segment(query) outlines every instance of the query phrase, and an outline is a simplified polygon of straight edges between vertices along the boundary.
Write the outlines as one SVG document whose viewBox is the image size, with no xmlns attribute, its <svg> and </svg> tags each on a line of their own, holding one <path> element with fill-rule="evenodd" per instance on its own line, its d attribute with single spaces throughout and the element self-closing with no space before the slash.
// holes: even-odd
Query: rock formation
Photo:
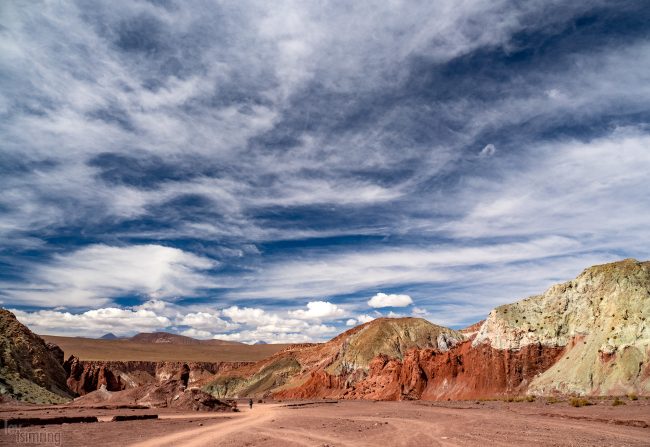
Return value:
<svg viewBox="0 0 650 447">
<path fill-rule="evenodd" d="M 214 379 L 216 374 L 222 374 L 234 369 L 249 365 L 254 362 L 161 362 L 139 361 L 82 361 L 75 356 L 71 356 L 63 364 L 67 374 L 67 383 L 70 390 L 78 395 L 83 395 L 99 389 L 103 386 L 109 391 L 118 391 L 146 385 L 159 384 L 174 377 L 184 366 L 188 366 L 186 386 L 195 387 L 200 386 Z"/>
<path fill-rule="evenodd" d="M 7 395 L 18 400 L 39 403 L 54 403 L 65 402 L 71 397 L 66 387 L 66 374 L 61 364 L 62 352 L 56 345 L 48 345 L 39 337 L 18 321 L 12 313 L 4 309 L 0 309 L 0 394 Z"/>
<path fill-rule="evenodd" d="M 574 280 L 552 287 L 543 294 L 509 305 L 498 307 L 491 312 L 473 342 L 474 346 L 487 345 L 500 350 L 520 350 L 532 345 L 548 347 L 564 347 L 567 351 L 553 366 L 534 378 L 529 388 L 530 393 L 548 394 L 553 392 L 579 394 L 622 394 L 628 392 L 650 394 L 650 263 L 628 260 L 588 268 Z"/>
<path fill-rule="evenodd" d="M 650 396 L 650 263 L 629 260 L 588 268 L 574 280 L 552 287 L 543 294 L 494 309 L 484 321 L 458 332 L 436 326 L 419 319 L 379 319 L 348 331 L 322 345 L 289 348 L 264 361 L 221 375 L 204 389 L 218 396 L 273 396 L 277 398 L 313 398 L 324 397 L 378 399 L 461 399 L 522 394 L 556 394 L 607 395 L 633 392 Z"/>
<path fill-rule="evenodd" d="M 183 364 L 179 370 L 174 372 L 173 377 L 163 382 L 139 386 L 131 389 L 112 392 L 104 384 L 96 390 L 74 400 L 73 406 L 89 406 L 106 405 L 118 407 L 123 406 L 142 406 L 152 408 L 172 408 L 196 411 L 232 411 L 237 407 L 218 399 L 200 389 L 187 387 L 190 370 L 188 364 Z"/>
<path fill-rule="evenodd" d="M 401 360 L 410 349 L 432 349 L 443 352 L 463 342 L 467 338 L 459 332 L 438 326 L 420 318 L 381 318 L 349 330 L 326 343 L 290 347 L 261 362 L 221 375 L 204 389 L 219 397 L 252 396 L 272 396 L 282 398 L 342 397 L 352 389 L 354 385 L 367 377 L 371 364 L 376 357 L 382 355 L 392 359 Z"/>
</svg>

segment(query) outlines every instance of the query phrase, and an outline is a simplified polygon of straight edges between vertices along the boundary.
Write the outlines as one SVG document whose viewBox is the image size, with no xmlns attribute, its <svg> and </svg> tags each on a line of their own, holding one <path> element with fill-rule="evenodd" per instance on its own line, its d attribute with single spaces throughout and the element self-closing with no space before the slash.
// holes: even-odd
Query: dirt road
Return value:
<svg viewBox="0 0 650 447">
<path fill-rule="evenodd" d="M 177 446 L 191 447 L 208 445 L 226 437 L 232 434 L 249 432 L 251 427 L 260 425 L 272 418 L 274 410 L 277 409 L 278 405 L 258 405 L 252 410 L 246 409 L 239 413 L 223 415 L 229 419 L 214 426 L 199 428 L 161 436 L 155 437 L 143 442 L 132 444 L 132 447 L 154 447 Z M 182 417 L 184 415 L 170 415 L 161 417 L 171 419 Z M 212 419 L 219 416 L 205 415 Z"/>
<path fill-rule="evenodd" d="M 56 436 L 57 444 L 66 447 L 170 446 L 269 447 L 328 446 L 332 447 L 363 446 L 514 446 L 650 446 L 650 400 L 641 399 L 613 407 L 611 400 L 593 401 L 591 406 L 575 408 L 566 401 L 550 404 L 543 401 L 511 403 L 501 401 L 399 402 L 345 401 L 330 403 L 321 401 L 290 403 L 255 404 L 253 410 L 243 407 L 241 413 L 176 412 L 171 409 L 158 409 L 159 419 L 93 423 L 34 426 L 24 429 L 21 434 Z M 19 416 L 94 415 L 107 422 L 114 414 L 149 414 L 153 410 L 107 410 L 88 408 L 26 407 L 3 412 L 6 418 L 17 412 Z M 0 445 L 38 445 L 44 444 L 23 442 L 17 431 L 0 431 Z"/>
<path fill-rule="evenodd" d="M 482 403 L 435 404 L 419 402 L 348 402 L 332 404 L 316 402 L 290 406 L 279 404 L 256 405 L 252 411 L 247 409 L 234 417 L 211 426 L 158 436 L 134 445 L 141 447 L 166 446 L 343 446 L 375 446 L 380 445 L 403 446 L 486 446 L 530 446 L 545 445 L 568 446 L 648 446 L 650 437 L 650 403 L 637 404 L 634 408 L 616 408 L 607 403 L 587 408 L 575 408 L 565 405 Z"/>
</svg>

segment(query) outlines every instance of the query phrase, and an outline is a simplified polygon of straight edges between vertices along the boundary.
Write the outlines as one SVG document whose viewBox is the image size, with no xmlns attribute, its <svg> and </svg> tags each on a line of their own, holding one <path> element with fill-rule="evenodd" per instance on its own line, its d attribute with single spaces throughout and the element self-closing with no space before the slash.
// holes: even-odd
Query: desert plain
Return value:
<svg viewBox="0 0 650 447">
<path fill-rule="evenodd" d="M 0 411 L 2 418 L 18 417 L 97 416 L 99 422 L 55 425 L 38 425 L 17 429 L 5 428 L 0 435 L 0 445 L 34 445 L 87 446 L 92 438 L 93 446 L 121 446 L 130 445 L 142 447 L 183 446 L 422 446 L 650 446 L 650 399 L 621 399 L 622 405 L 613 405 L 613 399 L 589 399 L 589 406 L 573 407 L 568 399 L 556 401 L 540 398 L 533 401 L 450 401 L 442 402 L 404 401 L 398 402 L 376 401 L 315 400 L 254 403 L 253 410 L 249 409 L 245 401 L 239 401 L 240 412 L 234 413 L 189 412 L 166 409 L 139 409 L 77 408 L 66 406 L 5 405 Z M 116 415 L 156 414 L 159 419 L 112 422 L 112 417 Z"/>
</svg>

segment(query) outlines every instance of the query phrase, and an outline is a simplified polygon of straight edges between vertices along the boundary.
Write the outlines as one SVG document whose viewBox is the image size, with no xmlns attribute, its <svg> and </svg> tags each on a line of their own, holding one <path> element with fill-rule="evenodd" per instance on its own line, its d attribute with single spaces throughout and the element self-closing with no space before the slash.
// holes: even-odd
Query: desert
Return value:
<svg viewBox="0 0 650 447">
<path fill-rule="evenodd" d="M 35 435 L 58 434 L 61 446 L 86 446 L 91 438 L 94 445 L 111 446 L 280 446 L 373 446 L 378 444 L 401 446 L 482 446 L 486 445 L 559 446 L 648 446 L 648 432 L 650 425 L 650 401 L 644 399 L 632 401 L 625 398 L 624 405 L 612 406 L 613 399 L 591 399 L 591 406 L 574 407 L 567 401 L 538 399 L 533 402 L 482 401 L 406 402 L 359 401 L 309 401 L 256 403 L 250 411 L 242 400 L 242 411 L 238 413 L 192 413 L 157 410 L 158 420 L 109 422 L 114 414 L 152 414 L 151 410 L 70 409 L 49 407 L 9 410 L 5 407 L 0 414 L 6 418 L 8 414 L 35 417 L 49 417 L 68 414 L 97 416 L 100 422 L 29 427 L 22 430 Z M 13 445 L 17 432 L 5 431 L 0 437 L 1 445 Z"/>
</svg>

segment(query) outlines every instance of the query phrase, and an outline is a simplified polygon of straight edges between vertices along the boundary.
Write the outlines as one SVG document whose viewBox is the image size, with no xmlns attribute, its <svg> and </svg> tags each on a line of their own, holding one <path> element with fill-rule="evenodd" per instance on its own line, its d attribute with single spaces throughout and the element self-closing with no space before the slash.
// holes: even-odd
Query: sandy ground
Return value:
<svg viewBox="0 0 650 447">
<path fill-rule="evenodd" d="M 639 400 L 615 407 L 608 401 L 599 401 L 593 406 L 575 408 L 563 402 L 550 405 L 543 402 L 523 403 L 491 402 L 389 402 L 341 401 L 337 403 L 307 402 L 255 404 L 252 411 L 243 406 L 241 413 L 180 413 L 167 410 L 123 410 L 67 409 L 60 407 L 26 407 L 0 409 L 1 417 L 18 416 L 94 415 L 105 421 L 115 414 L 159 414 L 159 420 L 74 424 L 23 428 L 24 432 L 43 435 L 40 443 L 21 442 L 15 429 L 0 433 L 0 445 L 124 446 L 131 445 L 140 447 L 167 446 L 320 446 L 481 446 L 650 446 L 650 400 Z"/>
</svg>

